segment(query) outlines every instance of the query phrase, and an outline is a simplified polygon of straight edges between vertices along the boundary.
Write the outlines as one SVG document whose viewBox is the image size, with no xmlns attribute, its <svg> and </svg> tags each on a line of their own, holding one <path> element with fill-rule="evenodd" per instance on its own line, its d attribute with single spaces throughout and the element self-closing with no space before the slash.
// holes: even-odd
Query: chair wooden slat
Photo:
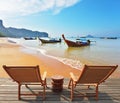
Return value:
<svg viewBox="0 0 120 103">
<path fill-rule="evenodd" d="M 88 87 L 94 84 L 96 88 L 96 94 L 95 96 L 97 100 L 98 98 L 98 85 L 103 82 L 115 71 L 118 66 L 119 65 L 113 66 L 91 66 L 85 65 L 78 79 L 76 81 L 76 79 L 73 73 L 70 73 L 71 78 L 69 82 L 68 88 L 72 87 L 71 88 L 71 100 L 73 99 L 74 95 L 73 96 L 74 92 L 74 88 L 78 85 L 76 84 L 83 84 L 88 85 Z"/>
<path fill-rule="evenodd" d="M 18 99 L 20 99 L 22 94 L 21 93 L 21 87 L 22 85 L 26 85 L 27 88 L 29 84 L 30 85 L 37 85 L 35 84 L 39 85 L 38 84 L 42 86 L 43 86 L 43 91 L 42 95 L 44 100 L 45 98 L 45 89 L 47 84 L 46 83 L 46 76 L 47 72 L 45 72 L 44 77 L 45 78 L 42 78 L 39 70 L 39 66 L 38 65 L 36 66 L 9 66 L 3 65 L 3 67 L 4 69 L 13 80 L 18 83 Z M 27 93 L 26 95 L 28 95 Z"/>
</svg>

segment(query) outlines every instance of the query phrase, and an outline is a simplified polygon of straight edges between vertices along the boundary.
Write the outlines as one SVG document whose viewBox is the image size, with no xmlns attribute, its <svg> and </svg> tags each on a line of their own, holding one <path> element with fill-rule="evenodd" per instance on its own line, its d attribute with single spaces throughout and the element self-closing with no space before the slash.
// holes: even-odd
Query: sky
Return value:
<svg viewBox="0 0 120 103">
<path fill-rule="evenodd" d="M 46 32 L 51 36 L 61 36 L 61 34 L 64 34 L 68 36 L 82 36 L 87 35 L 89 34 L 94 36 L 99 35 L 97 36 L 110 35 L 119 35 L 120 37 L 120 0 L 0 0 L 0 19 L 2 19 L 5 27 L 25 28 L 28 29 L 35 31 Z"/>
</svg>

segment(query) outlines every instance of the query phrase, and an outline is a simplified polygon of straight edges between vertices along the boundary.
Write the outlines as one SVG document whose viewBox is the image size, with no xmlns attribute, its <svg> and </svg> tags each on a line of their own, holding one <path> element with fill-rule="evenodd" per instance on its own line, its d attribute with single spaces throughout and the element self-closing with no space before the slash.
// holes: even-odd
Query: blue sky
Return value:
<svg viewBox="0 0 120 103">
<path fill-rule="evenodd" d="M 3 0 L 1 1 L 0 2 L 0 19 L 2 19 L 5 26 L 8 27 L 24 28 L 43 32 L 47 32 L 50 36 L 60 36 L 64 33 L 65 35 L 72 36 L 79 36 L 91 34 L 92 35 L 111 35 L 115 35 L 116 37 L 117 33 L 120 37 L 120 0 Z"/>
</svg>

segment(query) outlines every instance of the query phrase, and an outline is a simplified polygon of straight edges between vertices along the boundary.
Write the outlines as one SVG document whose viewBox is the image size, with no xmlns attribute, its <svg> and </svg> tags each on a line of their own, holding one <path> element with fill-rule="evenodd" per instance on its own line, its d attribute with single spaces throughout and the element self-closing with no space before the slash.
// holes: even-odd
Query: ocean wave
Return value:
<svg viewBox="0 0 120 103">
<path fill-rule="evenodd" d="M 40 48 L 34 48 L 34 47 L 23 46 L 26 48 L 31 50 L 26 50 L 26 52 L 28 52 L 33 54 L 33 53 L 38 55 L 38 52 L 42 53 L 43 55 L 50 57 L 50 58 L 53 58 L 63 63 L 64 64 L 71 66 L 72 68 L 79 69 L 80 70 L 83 67 L 84 64 L 78 60 L 69 59 L 69 58 L 63 58 L 63 57 L 55 57 L 55 56 L 49 55 L 47 54 L 47 51 L 43 49 Z M 32 51 L 31 51 L 32 50 Z"/>
<path fill-rule="evenodd" d="M 78 60 L 68 59 L 69 58 L 56 57 L 59 61 L 63 63 L 72 67 L 72 68 L 79 69 L 80 70 L 83 66 L 84 64 Z"/>
</svg>

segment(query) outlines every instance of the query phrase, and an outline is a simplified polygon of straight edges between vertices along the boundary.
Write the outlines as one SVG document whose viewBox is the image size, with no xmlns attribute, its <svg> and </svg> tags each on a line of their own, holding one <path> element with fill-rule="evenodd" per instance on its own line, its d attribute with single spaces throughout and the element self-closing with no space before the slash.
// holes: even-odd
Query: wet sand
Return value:
<svg viewBox="0 0 120 103">
<path fill-rule="evenodd" d="M 23 48 L 25 48 L 19 45 L 15 45 L 17 44 L 6 42 L 8 41 L 4 38 L 0 38 L 0 77 L 8 77 L 8 76 L 2 67 L 2 65 L 13 65 L 15 66 L 22 65 L 26 66 L 25 65 L 33 66 L 31 65 L 38 65 L 40 66 L 40 70 L 41 74 L 45 71 L 47 71 L 47 77 L 50 77 L 54 75 L 61 75 L 68 78 L 70 77 L 69 74 L 71 72 L 72 72 L 77 75 L 79 75 L 81 71 L 64 64 L 61 62 L 55 59 L 42 54 L 43 53 L 38 52 L 39 55 L 35 54 L 32 55 L 22 51 Z M 120 77 L 120 73 L 116 71 L 115 70 L 115 74 L 114 72 L 111 77 L 115 78 L 119 78 Z"/>
</svg>

